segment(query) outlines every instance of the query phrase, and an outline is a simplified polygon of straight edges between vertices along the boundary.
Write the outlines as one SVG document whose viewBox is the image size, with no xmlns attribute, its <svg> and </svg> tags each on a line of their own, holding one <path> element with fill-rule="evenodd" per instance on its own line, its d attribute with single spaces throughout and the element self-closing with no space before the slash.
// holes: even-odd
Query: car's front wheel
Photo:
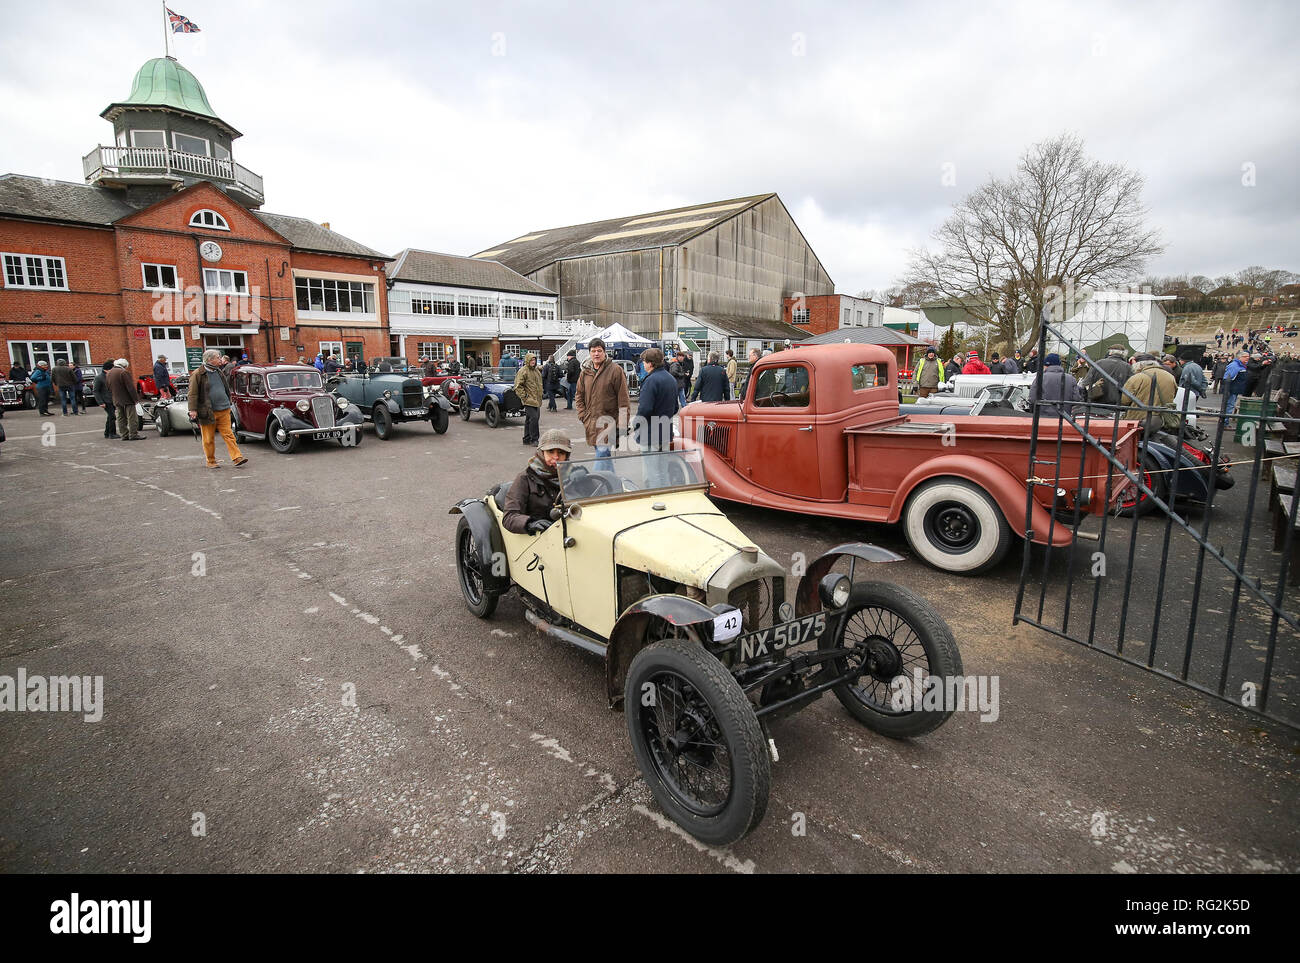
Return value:
<svg viewBox="0 0 1300 963">
<path fill-rule="evenodd" d="M 756 826 L 765 812 L 770 786 L 770 765 L 766 744 L 752 706 L 731 674 L 696 641 L 677 639 L 657 642 L 638 652 L 629 669 L 624 690 L 624 710 L 636 760 L 657 802 L 674 821 L 703 843 L 723 846 L 741 838 Z"/>
<path fill-rule="evenodd" d="M 471 409 L 469 400 L 467 395 L 462 395 L 459 402 L 459 415 L 463 421 L 469 421 L 471 416 Z"/>
<path fill-rule="evenodd" d="M 431 408 L 430 415 L 430 424 L 436 434 L 443 434 L 448 430 L 449 424 L 449 415 L 440 405 L 436 404 Z"/>
<path fill-rule="evenodd" d="M 393 433 L 393 418 L 386 405 L 381 403 L 375 405 L 372 411 L 372 419 L 375 429 L 376 436 L 381 440 L 389 440 Z"/>
<path fill-rule="evenodd" d="M 165 408 L 160 408 L 155 411 L 155 423 L 160 436 L 165 437 L 169 436 L 172 432 L 169 411 Z"/>
<path fill-rule="evenodd" d="M 458 579 L 467 608 L 478 618 L 488 618 L 495 610 L 500 594 L 488 588 L 479 553 L 479 546 L 468 520 L 462 515 L 457 527 L 456 538 L 456 556 Z"/>
<path fill-rule="evenodd" d="M 910 546 L 924 562 L 939 570 L 964 575 L 974 575 L 993 567 L 1005 556 L 1010 546 L 1011 530 L 996 502 L 982 488 L 961 479 L 942 478 L 923 484 L 909 498 L 902 516 L 904 531 Z"/>
<path fill-rule="evenodd" d="M 268 418 L 267 439 L 271 447 L 277 452 L 283 454 L 292 454 L 298 446 L 298 437 L 290 434 L 287 428 L 277 418 Z"/>
<path fill-rule="evenodd" d="M 947 691 L 944 680 L 962 675 L 961 657 L 950 628 L 924 599 L 902 586 L 881 582 L 863 582 L 853 586 L 838 632 L 825 634 L 818 646 L 823 649 L 845 649 L 845 657 L 830 664 L 836 676 L 845 673 L 850 667 L 860 673 L 856 681 L 840 683 L 832 689 L 838 699 L 857 720 L 877 732 L 895 739 L 917 736 L 938 728 L 953 713 L 953 705 L 932 695 L 928 704 L 924 696 L 930 686 L 937 686 L 939 695 Z"/>
</svg>

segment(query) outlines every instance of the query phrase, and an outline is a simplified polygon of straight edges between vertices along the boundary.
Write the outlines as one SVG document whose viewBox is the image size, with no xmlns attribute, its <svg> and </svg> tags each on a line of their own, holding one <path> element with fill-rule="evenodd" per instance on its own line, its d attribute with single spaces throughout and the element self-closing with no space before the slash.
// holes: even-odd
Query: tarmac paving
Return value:
<svg viewBox="0 0 1300 963">
<path fill-rule="evenodd" d="M 891 741 L 858 725 L 831 696 L 773 726 L 779 751 L 766 818 L 752 835 L 722 850 L 689 839 L 656 807 L 634 763 L 622 714 L 607 709 L 601 661 L 532 631 L 513 595 L 485 622 L 465 610 L 455 578 L 450 505 L 518 472 L 528 456 L 519 419 L 493 431 L 477 416 L 438 437 L 425 425 L 404 425 L 385 443 L 368 428 L 359 448 L 307 444 L 288 457 L 250 440 L 247 468 L 204 470 L 198 444 L 186 434 L 132 444 L 102 439 L 102 419 L 96 408 L 82 418 L 7 413 L 0 462 L 4 549 L 0 554 L 0 674 L 103 676 L 102 720 L 68 712 L 0 712 L 0 869 L 11 872 L 1275 872 L 1300 870 L 1296 732 L 1029 626 L 1012 626 L 1019 553 L 981 578 L 950 577 L 913 561 L 899 530 L 721 504 L 735 523 L 779 562 L 815 555 L 846 540 L 869 540 L 910 556 L 870 574 L 907 585 L 932 602 L 955 631 L 967 674 L 999 678 L 997 720 L 962 711 L 936 732 L 910 742 Z M 580 436 L 572 411 L 542 417 Z"/>
</svg>

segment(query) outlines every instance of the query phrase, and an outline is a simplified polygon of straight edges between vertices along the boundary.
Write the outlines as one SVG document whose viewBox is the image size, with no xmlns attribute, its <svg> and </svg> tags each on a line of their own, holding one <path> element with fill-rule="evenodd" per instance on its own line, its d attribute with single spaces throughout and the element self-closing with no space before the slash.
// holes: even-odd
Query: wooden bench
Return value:
<svg viewBox="0 0 1300 963">
<path fill-rule="evenodd" d="M 1274 498 L 1274 536 L 1273 551 L 1282 551 L 1285 543 L 1288 525 L 1290 519 L 1294 494 L 1284 494 L 1280 492 Z M 1288 568 L 1288 584 L 1292 586 L 1300 585 L 1300 517 L 1298 517 L 1291 535 L 1290 560 Z M 1294 473 L 1292 483 L 1294 488 Z"/>
</svg>

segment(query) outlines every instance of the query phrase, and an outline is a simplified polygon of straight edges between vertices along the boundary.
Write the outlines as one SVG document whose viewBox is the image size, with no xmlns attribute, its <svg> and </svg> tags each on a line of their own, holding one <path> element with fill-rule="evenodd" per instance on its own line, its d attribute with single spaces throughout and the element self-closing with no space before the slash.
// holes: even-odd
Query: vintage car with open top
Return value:
<svg viewBox="0 0 1300 963">
<path fill-rule="evenodd" d="M 900 677 L 930 688 L 961 676 L 961 658 L 950 630 L 926 602 L 900 585 L 859 578 L 865 570 L 900 556 L 867 544 L 843 544 L 809 563 L 788 601 L 786 570 L 757 547 L 709 500 L 699 452 L 663 451 L 559 464 L 560 491 L 549 528 L 537 534 L 515 534 L 502 524 L 509 481 L 454 505 L 457 574 L 466 606 L 481 619 L 493 614 L 502 595 L 516 589 L 528 621 L 542 632 L 604 658 L 610 707 L 622 706 L 636 759 L 657 802 L 686 830 L 706 843 L 725 845 L 757 826 L 766 806 L 776 746 L 769 724 L 832 691 L 857 721 L 886 736 L 901 738 L 932 732 L 951 715 L 951 704 L 930 707 L 898 699 Z"/>
<path fill-rule="evenodd" d="M 1013 531 L 1024 536 L 1027 506 L 1032 510 L 1029 539 L 1064 547 L 1073 539 L 1069 526 L 1051 523 L 1052 512 L 1104 514 L 1123 502 L 1132 483 L 1074 428 L 1044 417 L 1039 428 L 1039 457 L 1051 455 L 1053 464 L 1030 473 L 1031 419 L 1018 417 L 899 414 L 895 356 L 884 347 L 860 344 L 829 344 L 796 348 L 767 355 L 754 365 L 743 400 L 691 404 L 682 409 L 681 447 L 701 451 L 714 497 L 782 510 L 869 522 L 902 523 L 908 543 L 922 560 L 940 570 L 970 575 L 995 566 L 1009 549 Z M 1138 422 L 1092 422 L 1091 437 L 1131 469 L 1137 464 Z M 1054 475 L 1058 439 L 1060 444 L 1060 478 L 1075 481 L 1083 458 L 1083 486 L 1066 488 L 1034 484 L 1032 504 L 1028 498 L 1028 480 L 1035 475 Z"/>
<path fill-rule="evenodd" d="M 337 441 L 345 447 L 360 445 L 362 417 L 355 405 L 324 390 L 321 373 L 311 366 L 297 365 L 242 365 L 235 369 L 231 382 L 232 426 L 237 436 L 264 437 L 275 451 L 286 454 L 294 452 L 302 440 L 321 441 Z"/>
</svg>

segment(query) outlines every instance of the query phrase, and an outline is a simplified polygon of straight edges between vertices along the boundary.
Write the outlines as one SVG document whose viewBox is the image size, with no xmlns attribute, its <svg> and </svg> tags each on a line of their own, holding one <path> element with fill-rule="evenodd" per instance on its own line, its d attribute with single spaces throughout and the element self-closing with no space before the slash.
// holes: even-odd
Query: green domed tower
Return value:
<svg viewBox="0 0 1300 963">
<path fill-rule="evenodd" d="M 128 98 L 109 105 L 100 115 L 114 124 L 115 146 L 98 146 L 83 159 L 87 183 L 126 190 L 130 193 L 156 194 L 160 187 L 183 188 L 201 180 L 209 181 L 246 206 L 257 209 L 264 201 L 262 178 L 233 161 L 232 142 L 242 134 L 215 114 L 198 79 L 172 56 L 148 60 L 137 72 Z"/>
</svg>

